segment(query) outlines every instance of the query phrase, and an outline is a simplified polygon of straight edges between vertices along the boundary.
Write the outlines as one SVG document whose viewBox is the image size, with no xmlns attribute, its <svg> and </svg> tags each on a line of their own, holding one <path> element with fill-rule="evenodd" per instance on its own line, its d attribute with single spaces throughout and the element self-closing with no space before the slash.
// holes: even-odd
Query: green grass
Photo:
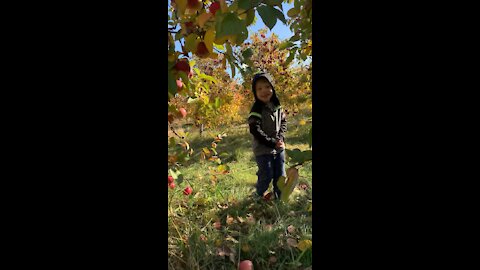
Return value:
<svg viewBox="0 0 480 270">
<path fill-rule="evenodd" d="M 187 140 L 194 151 L 193 157 L 180 168 L 185 180 L 174 189 L 169 189 L 169 216 L 168 220 L 169 238 L 169 269 L 237 269 L 238 262 L 242 260 L 252 260 L 255 269 L 306 269 L 311 266 L 312 255 L 310 247 L 303 252 L 298 248 L 290 245 L 286 241 L 311 240 L 312 231 L 311 222 L 311 212 L 307 210 L 311 206 L 312 180 L 312 170 L 311 163 L 305 164 L 300 170 L 299 182 L 309 185 L 306 190 L 296 188 L 288 203 L 257 200 L 253 200 L 250 196 L 255 189 L 257 167 L 251 148 L 251 137 L 245 125 L 225 130 L 205 131 L 201 137 L 196 130 L 190 130 Z M 199 154 L 203 147 L 210 147 L 213 137 L 220 132 L 226 132 L 227 136 L 217 145 L 218 154 L 222 154 L 222 163 L 230 166 L 230 174 L 218 175 L 214 182 L 211 178 L 210 169 L 214 169 L 219 165 L 211 161 L 200 161 Z M 297 126 L 294 122 L 289 124 L 286 140 L 287 149 L 299 148 L 303 150 L 308 148 L 307 138 L 308 132 L 307 126 Z M 193 188 L 193 193 L 189 196 L 182 195 L 182 191 L 188 184 Z M 292 225 L 294 230 L 290 232 L 286 229 Z M 214 223 L 222 225 L 219 229 L 215 228 Z"/>
</svg>

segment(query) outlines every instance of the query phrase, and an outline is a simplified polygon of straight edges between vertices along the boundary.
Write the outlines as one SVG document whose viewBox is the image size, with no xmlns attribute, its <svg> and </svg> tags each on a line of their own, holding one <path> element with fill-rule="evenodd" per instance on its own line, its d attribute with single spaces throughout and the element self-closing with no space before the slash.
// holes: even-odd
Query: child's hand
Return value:
<svg viewBox="0 0 480 270">
<path fill-rule="evenodd" d="M 276 144 L 276 149 L 280 149 L 285 147 L 284 142 L 282 140 L 278 140 Z"/>
</svg>

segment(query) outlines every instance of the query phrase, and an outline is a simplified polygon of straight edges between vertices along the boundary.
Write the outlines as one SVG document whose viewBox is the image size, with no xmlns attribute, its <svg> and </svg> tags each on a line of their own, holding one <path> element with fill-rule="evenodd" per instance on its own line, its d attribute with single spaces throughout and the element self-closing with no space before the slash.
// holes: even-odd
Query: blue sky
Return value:
<svg viewBox="0 0 480 270">
<path fill-rule="evenodd" d="M 271 31 L 266 27 L 258 13 L 256 13 L 257 20 L 255 25 L 248 27 L 251 33 L 254 32 L 258 31 L 259 29 L 266 28 L 268 29 L 267 36 L 271 36 L 271 33 L 275 33 L 279 38 L 281 40 L 283 40 L 287 38 L 289 38 L 294 35 L 293 34 L 289 28 L 279 20 L 277 20 L 277 22 Z M 282 5 L 285 18 L 288 19 L 288 17 L 286 14 L 289 9 L 293 8 L 293 3 L 289 4 L 283 3 Z"/>
</svg>

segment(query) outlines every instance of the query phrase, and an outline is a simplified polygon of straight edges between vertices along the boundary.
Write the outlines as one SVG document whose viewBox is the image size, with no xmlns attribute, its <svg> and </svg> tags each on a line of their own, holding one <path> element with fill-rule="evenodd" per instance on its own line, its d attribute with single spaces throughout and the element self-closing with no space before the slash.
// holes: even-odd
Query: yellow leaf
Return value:
<svg viewBox="0 0 480 270">
<path fill-rule="evenodd" d="M 288 201 L 288 197 L 290 196 L 298 182 L 298 178 L 299 176 L 298 171 L 299 170 L 294 167 L 290 167 L 286 172 L 287 176 L 287 179 L 284 186 L 282 185 L 278 186 L 281 191 L 281 199 L 286 202 Z"/>
<path fill-rule="evenodd" d="M 228 11 L 228 7 L 225 0 L 219 0 L 222 13 L 226 13 Z"/>
<path fill-rule="evenodd" d="M 182 17 L 185 12 L 187 4 L 187 0 L 176 0 L 175 3 L 177 7 L 178 12 L 180 17 Z"/>
<path fill-rule="evenodd" d="M 204 13 L 200 14 L 197 18 L 197 24 L 202 28 L 203 28 L 206 22 L 211 18 L 213 14 L 211 13 Z"/>
<path fill-rule="evenodd" d="M 245 10 L 241 9 L 239 9 L 238 8 L 237 13 L 242 15 L 237 16 L 242 20 L 245 20 L 247 17 L 247 12 L 246 14 Z"/>
<path fill-rule="evenodd" d="M 206 199 L 204 198 L 199 198 L 196 202 L 196 204 L 201 206 L 204 205 L 205 205 L 206 201 Z"/>
<path fill-rule="evenodd" d="M 298 243 L 297 248 L 301 250 L 302 252 L 312 247 L 312 241 L 310 240 L 303 240 Z"/>
<path fill-rule="evenodd" d="M 302 119 L 302 120 L 299 121 L 299 125 L 303 125 L 302 126 L 306 124 L 306 121 Z"/>
<path fill-rule="evenodd" d="M 236 41 L 236 35 L 226 35 L 228 36 L 224 36 L 220 38 L 215 39 L 214 43 L 218 45 L 222 45 L 228 40 L 232 42 L 233 43 L 237 42 Z"/>
<path fill-rule="evenodd" d="M 214 29 L 210 29 L 206 31 L 204 38 L 204 42 L 209 52 L 212 53 L 213 51 L 213 42 L 215 38 L 215 33 Z"/>
<path fill-rule="evenodd" d="M 288 10 L 287 14 L 289 17 L 293 17 L 300 13 L 300 10 L 295 8 L 290 8 L 292 9 Z"/>
<path fill-rule="evenodd" d="M 247 244 L 243 244 L 241 249 L 242 249 L 243 252 L 248 253 L 250 250 L 251 249 L 249 245 Z"/>
<path fill-rule="evenodd" d="M 168 56 L 168 62 L 175 62 L 175 61 L 177 58 L 177 53 L 169 53 Z"/>
</svg>

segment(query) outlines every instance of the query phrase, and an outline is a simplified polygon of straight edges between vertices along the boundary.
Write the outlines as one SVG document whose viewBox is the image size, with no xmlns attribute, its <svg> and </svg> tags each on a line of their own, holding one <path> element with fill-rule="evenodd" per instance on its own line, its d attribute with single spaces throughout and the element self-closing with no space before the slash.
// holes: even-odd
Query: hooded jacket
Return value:
<svg viewBox="0 0 480 270">
<path fill-rule="evenodd" d="M 260 73 L 255 75 L 252 81 L 252 90 L 255 98 L 255 102 L 253 105 L 249 115 L 248 121 L 250 133 L 253 135 L 253 149 L 255 156 L 270 154 L 275 154 L 282 151 L 284 149 L 274 149 L 278 140 L 284 140 L 284 135 L 287 130 L 287 123 L 286 118 L 275 91 L 273 81 L 268 73 Z M 266 78 L 272 87 L 273 94 L 269 103 L 266 104 L 259 100 L 256 93 L 255 85 L 259 78 Z"/>
</svg>

